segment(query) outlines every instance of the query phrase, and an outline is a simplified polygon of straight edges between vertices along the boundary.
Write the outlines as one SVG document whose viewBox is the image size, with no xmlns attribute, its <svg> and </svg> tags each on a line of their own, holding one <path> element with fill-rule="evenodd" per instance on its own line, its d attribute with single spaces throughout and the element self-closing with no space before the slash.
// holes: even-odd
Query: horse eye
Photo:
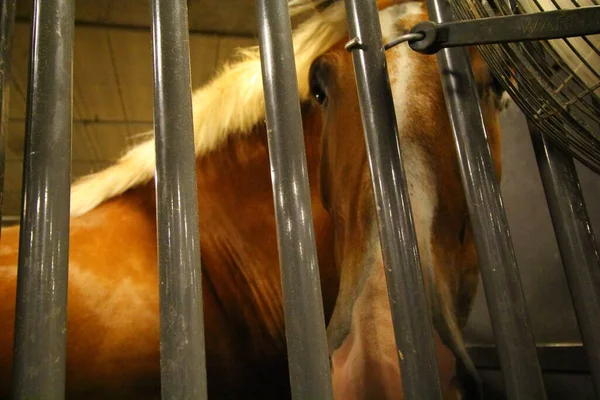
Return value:
<svg viewBox="0 0 600 400">
<path fill-rule="evenodd" d="M 327 99 L 326 88 L 324 83 L 326 74 L 327 68 L 322 62 L 316 61 L 311 67 L 309 74 L 309 83 L 310 93 L 315 99 L 319 104 L 323 105 Z"/>
<path fill-rule="evenodd" d="M 317 102 L 322 105 L 325 101 L 326 100 L 326 96 L 324 92 L 320 90 L 316 89 L 318 90 L 313 91 L 313 95 Z"/>
</svg>

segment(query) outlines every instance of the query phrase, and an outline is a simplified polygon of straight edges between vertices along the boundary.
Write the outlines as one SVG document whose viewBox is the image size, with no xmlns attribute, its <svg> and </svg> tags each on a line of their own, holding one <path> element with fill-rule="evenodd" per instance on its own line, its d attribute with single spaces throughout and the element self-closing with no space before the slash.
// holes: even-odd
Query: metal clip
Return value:
<svg viewBox="0 0 600 400">
<path fill-rule="evenodd" d="M 360 49 L 364 48 L 364 44 L 362 42 L 359 37 L 354 37 L 344 45 L 345 50 L 349 52 L 356 49 Z"/>
<path fill-rule="evenodd" d="M 404 34 L 389 42 L 384 46 L 384 50 L 388 50 L 393 47 L 394 47 L 399 44 L 406 42 L 410 42 L 419 41 L 425 39 L 425 34 L 420 32 L 413 32 L 415 33 L 410 33 Z"/>
</svg>

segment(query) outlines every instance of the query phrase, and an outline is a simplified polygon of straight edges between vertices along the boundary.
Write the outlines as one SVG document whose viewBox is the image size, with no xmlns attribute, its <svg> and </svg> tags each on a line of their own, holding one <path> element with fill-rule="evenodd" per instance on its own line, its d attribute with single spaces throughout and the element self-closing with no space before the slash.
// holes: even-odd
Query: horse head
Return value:
<svg viewBox="0 0 600 400">
<path fill-rule="evenodd" d="M 328 329 L 335 399 L 401 399 L 402 384 L 381 252 L 371 179 L 351 54 L 344 49 L 343 40 L 313 61 L 309 74 L 310 93 L 322 113 L 320 187 L 323 203 L 334 219 L 334 252 L 340 276 L 339 293 Z M 460 362 L 475 376 L 475 370 L 466 352 L 461 333 L 469 313 L 478 283 L 478 266 L 457 161 L 453 137 L 445 103 L 436 56 L 416 53 L 406 43 L 387 50 L 386 57 L 403 161 L 405 168 L 426 289 L 432 311 L 442 387 L 446 398 L 458 397 L 455 363 Z M 500 170 L 499 143 L 499 98 L 493 87 L 493 78 L 477 51 L 470 48 L 473 71 L 478 85 L 483 115 L 498 174 Z M 404 2 L 396 4 L 380 4 L 380 17 L 383 39 L 388 41 L 406 32 L 418 22 L 429 19 L 422 2 Z"/>
</svg>

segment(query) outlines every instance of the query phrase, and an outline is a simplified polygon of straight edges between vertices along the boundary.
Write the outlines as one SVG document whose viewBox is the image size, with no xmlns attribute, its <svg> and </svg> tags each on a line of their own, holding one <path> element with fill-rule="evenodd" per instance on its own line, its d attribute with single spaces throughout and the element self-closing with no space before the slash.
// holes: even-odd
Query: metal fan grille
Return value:
<svg viewBox="0 0 600 400">
<path fill-rule="evenodd" d="M 515 102 L 534 124 L 553 139 L 558 145 L 597 173 L 600 173 L 600 35 L 543 41 L 498 44 L 477 46 L 483 57 L 490 66 L 492 72 Z M 522 14 L 543 11 L 598 5 L 598 0 L 498 0 L 495 4 L 484 0 L 452 0 L 451 4 L 457 18 L 461 20 L 506 15 Z"/>
</svg>

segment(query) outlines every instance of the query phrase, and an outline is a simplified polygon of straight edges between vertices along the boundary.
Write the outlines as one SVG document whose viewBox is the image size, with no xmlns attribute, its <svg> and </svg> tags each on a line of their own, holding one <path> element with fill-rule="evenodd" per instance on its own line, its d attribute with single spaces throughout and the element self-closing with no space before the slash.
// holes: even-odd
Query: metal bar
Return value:
<svg viewBox="0 0 600 400">
<path fill-rule="evenodd" d="M 511 242 L 508 223 L 503 206 L 499 184 L 494 173 L 494 166 L 488 144 L 475 81 L 467 49 L 462 48 L 440 50 L 437 57 L 445 99 L 455 141 L 460 171 L 475 239 L 482 277 L 493 330 L 509 399 L 545 399 L 546 395 L 536 351 L 535 341 L 531 329 L 514 250 Z M 439 23 L 453 21 L 453 14 L 447 0 L 426 0 L 429 18 Z"/>
<path fill-rule="evenodd" d="M 587 354 L 581 342 L 555 342 L 553 343 L 546 343 L 537 346 L 537 350 L 538 356 L 542 370 L 551 374 L 557 373 L 583 374 L 588 375 L 590 371 Z M 467 345 L 467 350 L 477 368 L 485 370 L 500 368 L 497 349 L 493 344 L 489 345 L 478 344 L 476 345 Z"/>
<path fill-rule="evenodd" d="M 266 118 L 276 220 L 283 295 L 289 371 L 293 399 L 333 399 L 328 347 L 327 344 L 315 239 L 302 124 L 289 12 L 286 0 L 256 0 L 262 75 L 265 98 Z"/>
<path fill-rule="evenodd" d="M 597 34 L 600 33 L 600 6 L 589 6 L 575 9 L 550 11 L 527 14 L 482 18 L 465 21 L 438 23 L 431 21 L 424 21 L 417 24 L 409 31 L 413 33 L 422 33 L 426 37 L 409 42 L 410 47 L 415 51 L 426 54 L 434 54 L 443 48 L 460 47 L 464 46 L 554 39 Z"/>
<path fill-rule="evenodd" d="M 24 162 L 23 185 L 17 287 L 12 395 L 13 399 L 37 398 L 64 399 L 69 236 L 72 115 L 72 61 L 74 26 L 74 0 L 35 0 L 33 10 Z"/>
<path fill-rule="evenodd" d="M 16 13 L 16 0 L 4 0 L 0 5 L 0 220 L 2 219 L 3 209 L 5 170 L 5 151 L 7 144 L 7 131 L 8 127 L 10 87 L 11 74 L 10 70 L 11 66 L 11 53 L 12 47 L 14 26 Z"/>
<path fill-rule="evenodd" d="M 600 260 L 599 256 L 573 159 L 562 151 L 537 129 L 533 123 L 529 122 L 529 128 L 555 233 L 580 330 L 587 355 L 596 394 L 600 397 Z"/>
<path fill-rule="evenodd" d="M 151 0 L 154 85 L 154 120 L 156 164 L 157 235 L 158 239 L 161 352 L 161 390 L 163 399 L 207 398 L 204 323 L 201 278 L 201 267 L 198 206 L 192 111 L 187 0 L 164 1 Z"/>
<path fill-rule="evenodd" d="M 352 52 L 361 113 L 377 212 L 378 226 L 396 343 L 402 378 L 402 385 L 405 399 L 441 399 L 442 395 L 434 342 L 434 334 L 431 315 L 427 302 L 404 167 L 402 163 L 397 125 L 383 46 L 376 1 L 345 0 L 347 20 L 352 45 L 347 48 Z"/>
</svg>

